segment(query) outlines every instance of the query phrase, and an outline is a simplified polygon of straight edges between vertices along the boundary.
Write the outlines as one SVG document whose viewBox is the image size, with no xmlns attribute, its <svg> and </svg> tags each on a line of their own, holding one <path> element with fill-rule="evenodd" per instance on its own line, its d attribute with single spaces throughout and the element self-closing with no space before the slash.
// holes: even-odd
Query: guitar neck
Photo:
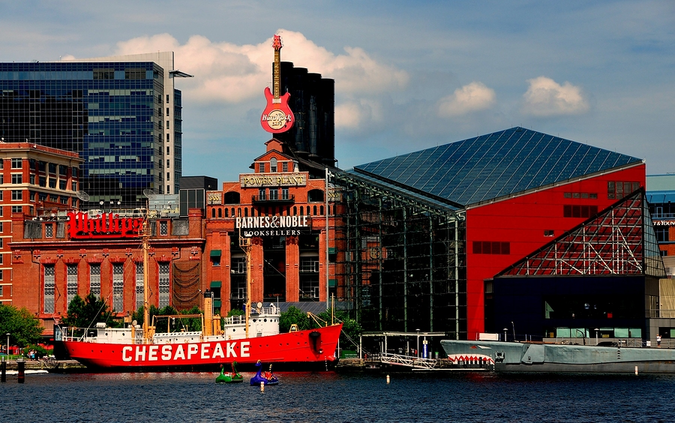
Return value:
<svg viewBox="0 0 675 423">
<path fill-rule="evenodd" d="M 274 99 L 277 100 L 280 98 L 280 49 L 275 49 L 274 60 L 274 64 L 273 73 L 274 71 L 273 80 L 273 91 Z"/>
</svg>

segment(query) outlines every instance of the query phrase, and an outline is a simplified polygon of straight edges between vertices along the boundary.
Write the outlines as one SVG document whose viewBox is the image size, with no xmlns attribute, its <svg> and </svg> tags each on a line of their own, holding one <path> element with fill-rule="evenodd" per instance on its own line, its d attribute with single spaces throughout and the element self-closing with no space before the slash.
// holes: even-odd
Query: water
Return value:
<svg viewBox="0 0 675 423">
<path fill-rule="evenodd" d="M 391 384 L 386 384 L 386 374 L 289 373 L 278 373 L 280 385 L 266 387 L 263 392 L 247 383 L 253 373 L 243 373 L 246 381 L 240 385 L 215 384 L 216 373 L 151 373 L 26 375 L 26 383 L 18 384 L 15 376 L 8 376 L 7 383 L 0 384 L 0 419 L 9 422 L 138 422 L 142 421 L 197 422 L 235 421 L 240 422 L 376 422 L 447 421 L 458 422 L 669 422 L 675 420 L 675 376 L 501 376 L 490 374 L 391 374 Z"/>
</svg>

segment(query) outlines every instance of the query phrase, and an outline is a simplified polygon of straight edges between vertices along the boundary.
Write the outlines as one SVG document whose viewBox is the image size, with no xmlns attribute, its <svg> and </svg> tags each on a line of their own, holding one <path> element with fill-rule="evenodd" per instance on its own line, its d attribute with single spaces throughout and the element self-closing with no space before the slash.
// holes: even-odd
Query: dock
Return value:
<svg viewBox="0 0 675 423">
<path fill-rule="evenodd" d="M 24 370 L 46 370 L 50 372 L 58 373 L 77 372 L 86 370 L 86 366 L 75 360 L 64 360 L 48 359 L 44 360 L 24 360 Z M 7 370 L 18 370 L 17 360 L 7 360 Z"/>
</svg>

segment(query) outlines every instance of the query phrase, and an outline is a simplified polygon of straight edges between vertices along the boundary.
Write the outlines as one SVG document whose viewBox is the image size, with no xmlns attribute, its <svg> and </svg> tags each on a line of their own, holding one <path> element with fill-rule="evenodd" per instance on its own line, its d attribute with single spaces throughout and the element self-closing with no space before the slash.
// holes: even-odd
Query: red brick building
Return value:
<svg viewBox="0 0 675 423">
<path fill-rule="evenodd" d="M 288 302 L 311 301 L 325 302 L 331 288 L 335 291 L 334 265 L 326 266 L 326 259 L 334 256 L 334 221 L 336 210 L 334 203 L 325 201 L 326 179 L 317 177 L 318 171 L 299 171 L 299 163 L 292 153 L 284 150 L 284 143 L 275 139 L 266 142 L 267 152 L 254 160 L 252 173 L 240 174 L 238 182 L 223 182 L 222 191 L 207 191 L 206 253 L 209 257 L 206 274 L 210 289 L 216 293 L 216 305 L 226 311 L 232 308 L 241 308 L 245 300 L 246 278 L 245 252 L 239 247 L 239 236 L 252 237 L 251 264 L 251 301 L 256 302 Z M 328 210 L 328 243 L 326 235 L 326 214 Z"/>
<path fill-rule="evenodd" d="M 27 308 L 42 320 L 49 334 L 55 319 L 66 314 L 69 302 L 77 295 L 84 297 L 90 293 L 100 296 L 118 316 L 125 316 L 143 306 L 143 254 L 140 233 L 144 218 L 116 213 L 94 214 L 70 211 L 65 215 L 60 214 L 40 219 L 26 219 L 23 214 L 15 213 L 12 217 L 12 231 L 15 235 L 11 245 L 15 304 Z M 182 309 L 201 305 L 199 293 L 202 288 L 202 253 L 204 245 L 202 210 L 192 209 L 188 218 L 149 219 L 149 266 L 148 270 L 150 304 L 160 308 L 169 305 Z"/>
<path fill-rule="evenodd" d="M 12 285 L 12 273 L 10 243 L 18 233 L 12 228 L 12 214 L 17 213 L 31 217 L 56 215 L 61 211 L 79 207 L 77 193 L 79 189 L 79 169 L 82 162 L 77 153 L 70 152 L 31 143 L 10 143 L 0 142 L 0 304 L 11 304 L 22 305 L 14 300 Z"/>
</svg>

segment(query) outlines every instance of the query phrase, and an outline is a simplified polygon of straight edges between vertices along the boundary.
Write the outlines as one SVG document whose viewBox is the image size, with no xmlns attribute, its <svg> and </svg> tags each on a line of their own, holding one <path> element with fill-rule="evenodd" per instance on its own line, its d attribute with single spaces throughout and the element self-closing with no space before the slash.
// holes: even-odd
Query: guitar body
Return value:
<svg viewBox="0 0 675 423">
<path fill-rule="evenodd" d="M 275 99 L 269 87 L 266 87 L 264 93 L 267 104 L 261 116 L 261 125 L 267 132 L 274 133 L 280 133 L 288 131 L 293 126 L 295 118 L 293 113 L 288 105 L 288 101 L 290 97 L 290 93 L 286 93 L 277 99 Z"/>
</svg>

